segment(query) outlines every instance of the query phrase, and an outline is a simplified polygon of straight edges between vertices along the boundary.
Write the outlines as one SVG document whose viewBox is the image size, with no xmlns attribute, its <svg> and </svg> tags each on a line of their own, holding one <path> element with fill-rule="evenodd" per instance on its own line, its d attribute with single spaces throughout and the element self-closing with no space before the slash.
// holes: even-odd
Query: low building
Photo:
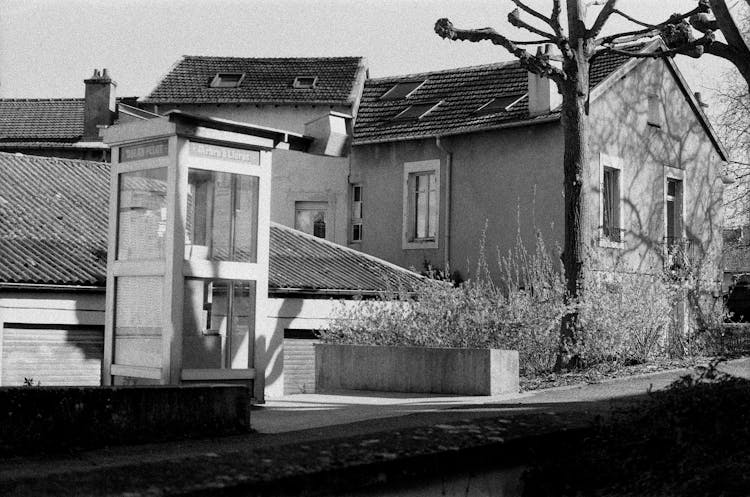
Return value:
<svg viewBox="0 0 750 497">
<path fill-rule="evenodd" d="M 106 163 L 0 153 L 0 288 L 0 385 L 21 385 L 25 379 L 47 385 L 95 385 L 100 383 L 105 315 L 105 287 L 110 166 Z M 341 298 L 356 306 L 356 298 L 376 295 L 392 288 L 412 288 L 423 280 L 420 276 L 378 259 L 272 222 L 270 230 L 269 311 L 270 341 L 266 345 L 270 361 L 265 370 L 265 396 L 270 397 L 313 390 L 314 382 L 311 344 L 316 330 L 326 327 L 333 308 Z"/>
</svg>

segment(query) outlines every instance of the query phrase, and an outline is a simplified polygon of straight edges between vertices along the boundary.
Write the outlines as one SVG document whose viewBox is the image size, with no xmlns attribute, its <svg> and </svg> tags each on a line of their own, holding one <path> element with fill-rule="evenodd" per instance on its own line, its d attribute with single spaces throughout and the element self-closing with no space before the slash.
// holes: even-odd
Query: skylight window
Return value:
<svg viewBox="0 0 750 497">
<path fill-rule="evenodd" d="M 427 80 L 417 80 L 419 81 L 401 82 L 396 84 L 380 97 L 380 100 L 397 100 L 408 97 L 418 88 L 424 84 Z"/>
<path fill-rule="evenodd" d="M 298 89 L 314 89 L 317 82 L 317 77 L 311 76 L 297 76 L 293 83 L 293 88 Z"/>
<path fill-rule="evenodd" d="M 489 101 L 476 110 L 475 112 L 480 115 L 486 115 L 499 113 L 508 111 L 526 95 L 513 95 L 511 96 L 503 96 L 494 98 Z"/>
<path fill-rule="evenodd" d="M 439 102 L 431 102 L 433 103 L 416 104 L 409 106 L 392 118 L 392 120 L 413 120 L 420 119 L 433 110 L 441 103 Z"/>
<path fill-rule="evenodd" d="M 245 76 L 245 73 L 217 73 L 214 77 L 210 83 L 210 87 L 215 88 L 234 88 L 239 87 L 241 83 Z"/>
</svg>

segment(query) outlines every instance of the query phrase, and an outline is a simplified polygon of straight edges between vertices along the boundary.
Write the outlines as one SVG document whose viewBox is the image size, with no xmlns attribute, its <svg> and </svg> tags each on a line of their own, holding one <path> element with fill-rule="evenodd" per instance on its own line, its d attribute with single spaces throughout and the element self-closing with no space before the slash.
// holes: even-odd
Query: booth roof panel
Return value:
<svg viewBox="0 0 750 497">
<path fill-rule="evenodd" d="M 60 285 L 91 285 L 103 287 L 105 283 L 109 192 L 109 164 L 88 161 L 30 156 L 0 152 L 0 279 L 0 283 L 14 283 Z M 417 274 L 368 255 L 328 242 L 280 225 L 272 223 L 270 234 L 269 292 L 304 293 L 332 290 L 352 294 L 390 290 L 411 290 L 424 278 Z"/>
</svg>

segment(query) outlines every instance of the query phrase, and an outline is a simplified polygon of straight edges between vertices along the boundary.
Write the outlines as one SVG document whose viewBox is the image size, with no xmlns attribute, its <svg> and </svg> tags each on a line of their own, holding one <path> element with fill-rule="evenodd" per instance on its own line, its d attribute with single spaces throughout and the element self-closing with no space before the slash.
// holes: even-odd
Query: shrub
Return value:
<svg viewBox="0 0 750 497">
<path fill-rule="evenodd" d="M 333 343 L 471 348 L 494 348 L 518 350 L 521 362 L 521 374 L 530 375 L 548 371 L 553 367 L 558 348 L 559 323 L 564 311 L 564 284 L 547 251 L 541 236 L 537 236 L 535 251 L 528 254 L 519 236 L 515 248 L 506 255 L 497 259 L 504 276 L 499 287 L 493 283 L 487 262 L 483 235 L 480 241 L 479 256 L 474 277 L 455 287 L 447 281 L 427 280 L 411 295 L 399 289 L 387 293 L 377 300 L 363 301 L 356 307 L 341 304 L 329 329 L 320 331 L 322 341 Z"/>
</svg>

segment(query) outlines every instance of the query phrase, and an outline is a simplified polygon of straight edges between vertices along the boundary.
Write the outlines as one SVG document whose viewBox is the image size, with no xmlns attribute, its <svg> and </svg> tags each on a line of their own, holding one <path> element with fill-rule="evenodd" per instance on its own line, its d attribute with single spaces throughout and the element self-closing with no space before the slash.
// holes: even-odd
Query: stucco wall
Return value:
<svg viewBox="0 0 750 497">
<path fill-rule="evenodd" d="M 665 210 L 667 174 L 683 176 L 684 234 L 686 238 L 700 240 L 697 255 L 709 264 L 704 276 L 710 280 L 718 279 L 718 266 L 722 242 L 722 201 L 723 185 L 720 175 L 722 160 L 687 99 L 664 62 L 659 60 L 644 60 L 623 77 L 613 78 L 613 85 L 601 90 L 601 96 L 593 100 L 591 107 L 591 157 L 588 162 L 586 216 L 589 221 L 590 245 L 593 249 L 593 270 L 606 270 L 613 267 L 622 272 L 659 273 L 664 266 L 663 247 L 666 232 Z M 599 242 L 600 178 L 600 152 L 621 159 L 622 169 L 620 179 L 625 237 L 623 246 L 616 248 L 603 248 Z M 663 117 L 660 128 L 649 124 L 648 94 L 658 95 L 658 106 Z"/>
<path fill-rule="evenodd" d="M 271 221 L 295 228 L 295 202 L 304 201 L 328 202 L 328 210 L 326 224 L 326 239 L 344 245 L 347 241 L 348 202 L 347 197 L 348 189 L 349 161 L 348 157 L 332 157 L 311 155 L 299 152 L 283 150 L 275 150 L 273 154 L 271 205 Z"/>
<path fill-rule="evenodd" d="M 519 228 L 522 238 L 529 244 L 533 242 L 536 226 L 548 241 L 562 239 L 562 167 L 562 135 L 557 123 L 443 138 L 442 144 L 452 155 L 451 191 L 450 268 L 465 278 L 474 272 L 479 252 L 479 241 L 486 224 L 486 255 L 492 271 L 497 273 L 497 252 L 506 253 L 514 245 Z M 363 187 L 363 241 L 353 247 L 400 265 L 421 270 L 425 260 L 442 269 L 445 256 L 445 233 L 447 161 L 445 154 L 437 148 L 433 139 L 353 146 L 351 183 L 360 182 Z M 441 199 L 437 249 L 402 249 L 403 177 L 404 162 L 439 159 L 441 175 Z"/>
<path fill-rule="evenodd" d="M 672 168 L 684 176 L 683 192 L 685 237 L 702 241 L 698 251 L 710 266 L 703 272 L 713 280 L 721 248 L 722 191 L 720 155 L 664 62 L 645 60 L 623 78 L 617 74 L 591 103 L 589 156 L 586 167 L 584 197 L 584 216 L 590 269 L 655 274 L 664 268 L 663 246 L 665 234 L 665 167 Z M 563 157 L 564 145 L 560 122 L 443 138 L 443 145 L 453 153 L 450 266 L 464 277 L 471 276 L 477 258 L 479 237 L 487 220 L 487 254 L 492 271 L 496 268 L 497 253 L 505 254 L 514 244 L 518 228 L 528 248 L 532 246 L 535 227 L 541 231 L 555 261 L 558 255 L 553 245 L 564 241 Z M 421 268 L 425 259 L 442 268 L 445 245 L 444 235 L 446 158 L 431 139 L 353 146 L 350 182 L 363 185 L 363 242 L 351 246 L 405 267 Z M 432 159 L 441 159 L 441 206 L 438 250 L 404 250 L 401 243 L 403 163 Z M 623 167 L 621 179 L 624 243 L 615 248 L 600 247 L 600 153 L 619 158 Z M 658 94 L 664 116 L 662 128 L 647 125 L 648 93 Z"/>
</svg>

